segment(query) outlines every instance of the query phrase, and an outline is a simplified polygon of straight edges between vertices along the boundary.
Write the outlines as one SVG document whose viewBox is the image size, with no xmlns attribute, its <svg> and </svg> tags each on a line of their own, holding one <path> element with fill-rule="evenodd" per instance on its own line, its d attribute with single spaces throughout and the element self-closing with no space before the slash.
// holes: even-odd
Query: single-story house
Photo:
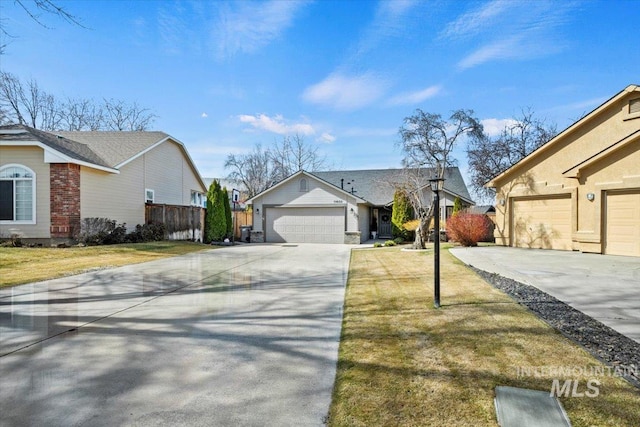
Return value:
<svg viewBox="0 0 640 427">
<path fill-rule="evenodd" d="M 145 224 L 148 206 L 196 207 L 201 211 L 206 198 L 206 187 L 183 143 L 162 132 L 45 132 L 21 125 L 0 126 L 0 238 L 16 236 L 24 240 L 55 244 L 72 240 L 84 218 L 108 218 L 127 225 L 130 232 L 137 224 Z M 199 231 L 190 230 L 190 237 L 176 230 L 175 234 L 167 237 L 198 239 Z"/>
<path fill-rule="evenodd" d="M 354 170 L 315 172 L 298 171 L 247 201 L 253 208 L 253 228 L 251 236 L 251 242 L 332 243 L 356 244 L 365 242 L 373 237 L 372 231 L 380 238 L 392 238 L 391 220 L 394 195 L 396 187 L 406 180 L 404 169 L 385 169 L 381 170 Z M 445 218 L 451 214 L 455 198 L 459 197 L 466 207 L 474 204 L 457 167 L 447 168 L 445 175 L 444 189 L 441 195 L 441 216 Z M 424 200 L 431 201 L 433 197 L 427 181 L 422 187 Z M 433 176 L 427 171 L 423 176 Z"/>
<path fill-rule="evenodd" d="M 505 246 L 567 250 L 616 255 L 640 256 L 640 86 L 630 85 L 560 133 L 548 142 L 490 181 L 486 186 L 496 188 L 496 242 Z"/>
</svg>

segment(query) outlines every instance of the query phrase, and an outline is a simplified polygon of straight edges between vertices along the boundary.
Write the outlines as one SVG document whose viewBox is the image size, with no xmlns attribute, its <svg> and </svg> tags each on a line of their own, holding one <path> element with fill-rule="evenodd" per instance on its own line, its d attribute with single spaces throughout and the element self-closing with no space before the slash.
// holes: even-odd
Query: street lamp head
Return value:
<svg viewBox="0 0 640 427">
<path fill-rule="evenodd" d="M 434 177 L 430 179 L 429 180 L 430 186 L 432 191 L 434 192 L 443 190 L 444 180 L 445 182 L 444 178 Z"/>
</svg>

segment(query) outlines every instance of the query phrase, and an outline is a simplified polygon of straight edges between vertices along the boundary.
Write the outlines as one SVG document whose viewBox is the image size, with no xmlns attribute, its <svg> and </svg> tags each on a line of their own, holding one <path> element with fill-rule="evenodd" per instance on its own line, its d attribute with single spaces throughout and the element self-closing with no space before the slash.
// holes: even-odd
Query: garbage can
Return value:
<svg viewBox="0 0 640 427">
<path fill-rule="evenodd" d="M 244 242 L 250 242 L 250 236 L 252 228 L 252 226 L 248 225 L 244 226 L 240 226 L 240 240 Z"/>
</svg>

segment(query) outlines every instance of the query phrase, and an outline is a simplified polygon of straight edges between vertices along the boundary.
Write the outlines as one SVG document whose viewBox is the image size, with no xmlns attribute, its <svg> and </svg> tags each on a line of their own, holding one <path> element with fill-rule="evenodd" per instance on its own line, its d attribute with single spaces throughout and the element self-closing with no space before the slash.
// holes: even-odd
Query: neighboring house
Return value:
<svg viewBox="0 0 640 427">
<path fill-rule="evenodd" d="M 370 239 L 374 230 L 378 238 L 391 238 L 391 222 L 393 201 L 396 185 L 403 183 L 405 170 L 399 169 L 361 170 L 318 172 L 300 171 L 283 180 L 247 201 L 253 208 L 253 229 L 250 241 L 282 242 L 337 243 L 358 244 Z M 455 198 L 460 197 L 466 207 L 473 204 L 458 168 L 448 168 L 445 175 L 444 190 L 441 196 L 441 214 L 443 218 L 451 214 Z M 423 187 L 423 197 L 430 202 L 432 197 L 427 181 Z"/>
<path fill-rule="evenodd" d="M 640 86 L 630 85 L 516 164 L 490 181 L 487 186 L 496 188 L 496 243 L 509 246 L 567 250 L 618 255 L 640 256 Z"/>
<path fill-rule="evenodd" d="M 128 230 L 146 222 L 145 211 L 149 206 L 168 205 L 180 207 L 197 206 L 201 209 L 206 193 L 206 187 L 184 145 L 174 138 L 162 132 L 45 132 L 21 125 L 0 126 L 0 238 L 14 237 L 53 244 L 72 240 L 83 218 L 97 217 L 108 218 L 127 225 Z M 180 230 L 174 230 L 173 238 L 189 238 Z M 191 230 L 191 238 L 198 239 L 197 231 Z"/>
</svg>

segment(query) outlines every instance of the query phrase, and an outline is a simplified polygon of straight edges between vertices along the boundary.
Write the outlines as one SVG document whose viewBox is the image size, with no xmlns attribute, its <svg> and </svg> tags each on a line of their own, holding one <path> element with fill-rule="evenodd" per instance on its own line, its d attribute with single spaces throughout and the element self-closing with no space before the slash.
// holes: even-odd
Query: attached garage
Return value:
<svg viewBox="0 0 640 427">
<path fill-rule="evenodd" d="M 605 254 L 616 255 L 640 256 L 640 190 L 629 190 L 631 191 L 613 192 L 608 192 L 606 196 L 606 220 L 605 250 Z"/>
<path fill-rule="evenodd" d="M 266 232 L 266 242 L 279 243 L 332 243 L 343 244 L 345 237 L 345 207 L 327 207 L 301 208 L 287 207 L 283 208 L 273 207 L 266 209 L 266 218 L 265 222 Z"/>
<path fill-rule="evenodd" d="M 512 209 L 512 246 L 516 247 L 546 249 L 572 250 L 571 231 L 571 201 L 570 194 L 557 196 L 541 198 L 530 198 L 514 199 Z"/>
</svg>

